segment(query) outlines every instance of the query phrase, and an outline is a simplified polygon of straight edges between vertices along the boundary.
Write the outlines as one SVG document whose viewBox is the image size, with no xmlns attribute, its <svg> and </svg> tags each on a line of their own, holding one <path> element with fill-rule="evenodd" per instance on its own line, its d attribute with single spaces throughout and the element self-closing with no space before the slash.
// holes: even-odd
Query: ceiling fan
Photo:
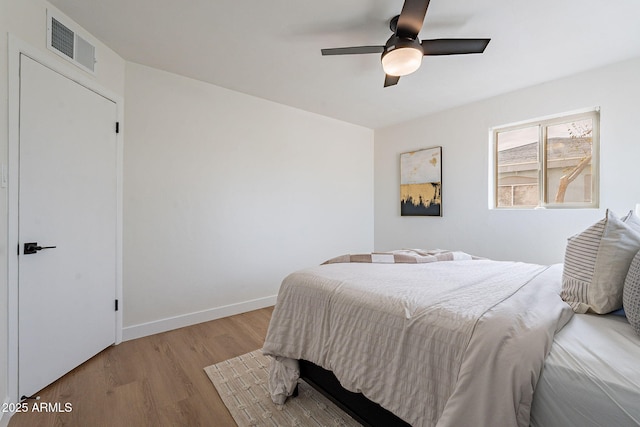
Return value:
<svg viewBox="0 0 640 427">
<path fill-rule="evenodd" d="M 490 39 L 430 39 L 419 41 L 418 36 L 422 26 L 430 0 L 405 0 L 401 13 L 390 20 L 390 28 L 393 33 L 384 45 L 378 46 L 362 46 L 322 49 L 322 55 L 339 55 L 360 54 L 381 53 L 382 68 L 386 73 L 384 87 L 396 85 L 401 77 L 412 73 L 420 67 L 423 56 L 483 53 Z"/>
</svg>

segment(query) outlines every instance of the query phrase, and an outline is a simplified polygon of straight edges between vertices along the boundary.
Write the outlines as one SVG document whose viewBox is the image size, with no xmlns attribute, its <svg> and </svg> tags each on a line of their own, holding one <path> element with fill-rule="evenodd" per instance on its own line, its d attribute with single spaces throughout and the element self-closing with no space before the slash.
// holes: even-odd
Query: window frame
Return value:
<svg viewBox="0 0 640 427">
<path fill-rule="evenodd" d="M 490 208 L 500 210 L 563 209 L 599 209 L 600 191 L 600 172 L 600 109 L 597 107 L 589 109 L 528 120 L 508 125 L 497 126 L 490 129 L 490 146 L 492 151 L 491 156 L 493 167 L 491 175 L 490 202 Z M 550 200 L 553 196 L 549 195 L 547 189 L 548 182 L 547 159 L 547 127 L 586 119 L 592 119 L 591 202 L 578 202 L 556 203 Z M 498 206 L 499 189 L 498 180 L 499 171 L 498 158 L 498 133 L 538 126 L 538 204 L 534 206 Z"/>
</svg>

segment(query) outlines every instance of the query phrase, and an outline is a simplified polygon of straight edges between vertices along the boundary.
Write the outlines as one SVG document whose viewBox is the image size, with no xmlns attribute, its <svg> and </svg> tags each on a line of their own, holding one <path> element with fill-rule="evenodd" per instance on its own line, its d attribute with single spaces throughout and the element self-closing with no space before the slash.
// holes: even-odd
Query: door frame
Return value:
<svg viewBox="0 0 640 427">
<path fill-rule="evenodd" d="M 7 299 L 8 321 L 8 352 L 7 356 L 8 370 L 7 375 L 9 399 L 13 402 L 18 402 L 18 377 L 19 373 L 18 358 L 18 296 L 19 192 L 19 124 L 20 102 L 20 55 L 24 54 L 44 66 L 116 103 L 117 121 L 122 124 L 124 120 L 124 101 L 123 97 L 100 85 L 96 81 L 46 52 L 40 51 L 9 32 L 8 37 L 8 189 L 7 268 L 8 292 Z M 116 339 L 115 344 L 122 342 L 123 316 L 122 259 L 123 221 L 123 131 L 120 125 L 120 132 L 116 134 L 117 151 L 116 170 L 116 266 L 116 297 L 119 302 L 119 309 L 116 313 L 115 333 Z"/>
</svg>

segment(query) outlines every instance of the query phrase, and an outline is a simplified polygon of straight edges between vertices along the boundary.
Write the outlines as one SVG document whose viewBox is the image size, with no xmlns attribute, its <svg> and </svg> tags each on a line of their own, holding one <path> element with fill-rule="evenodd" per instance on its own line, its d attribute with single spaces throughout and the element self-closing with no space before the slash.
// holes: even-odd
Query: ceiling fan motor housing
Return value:
<svg viewBox="0 0 640 427">
<path fill-rule="evenodd" d="M 409 74 L 417 70 L 420 66 L 424 52 L 420 42 L 417 38 L 413 39 L 406 37 L 401 37 L 394 35 L 389 38 L 385 46 L 381 58 L 384 71 L 387 75 L 396 76 L 401 76 Z"/>
<path fill-rule="evenodd" d="M 403 48 L 412 48 L 418 50 L 424 54 L 424 51 L 420 42 L 418 38 L 413 39 L 406 37 L 400 37 L 393 34 L 386 42 L 384 51 L 382 54 L 382 58 L 388 53 L 393 50 Z"/>
</svg>

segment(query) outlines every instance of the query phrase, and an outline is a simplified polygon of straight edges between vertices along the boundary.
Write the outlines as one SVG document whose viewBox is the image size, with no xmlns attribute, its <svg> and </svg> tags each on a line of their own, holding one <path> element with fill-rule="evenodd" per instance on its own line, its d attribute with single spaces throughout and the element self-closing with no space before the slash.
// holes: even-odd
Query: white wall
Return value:
<svg viewBox="0 0 640 427">
<path fill-rule="evenodd" d="M 132 332 L 124 338 L 156 331 L 139 325 L 149 321 L 162 330 L 180 323 L 163 321 L 174 316 L 191 321 L 205 320 L 211 313 L 223 315 L 261 304 L 272 303 L 282 278 L 292 270 L 316 264 L 341 252 L 370 251 L 373 247 L 373 131 L 129 63 L 125 93 L 125 61 L 78 26 L 73 27 L 96 46 L 98 63 L 95 82 L 130 101 L 123 129 L 125 136 L 125 299 L 124 303 L 125 323 Z M 42 0 L 0 0 L 0 163 L 7 163 L 8 137 L 7 106 L 7 32 L 76 72 L 77 68 L 46 49 L 46 9 L 53 6 Z M 8 386 L 7 298 L 0 298 L 0 404 L 11 391 Z M 0 290 L 0 294 L 7 295 L 7 192 L 0 187 Z"/>
<path fill-rule="evenodd" d="M 66 67 L 78 73 L 78 68 L 46 49 L 46 8 L 55 9 L 48 2 L 41 0 L 0 0 L 0 130 L 0 163 L 6 165 L 8 156 L 8 58 L 7 49 L 9 33 Z M 0 403 L 12 392 L 8 387 L 8 343 L 7 300 L 6 296 L 8 291 L 7 270 L 7 188 L 0 188 L 0 295 L 5 295 L 0 300 Z M 107 89 L 119 95 L 124 95 L 124 61 L 106 46 L 93 38 L 80 27 L 73 27 L 84 35 L 86 39 L 95 44 L 99 65 L 96 75 L 85 74 L 87 78 L 94 80 Z M 0 425 L 6 422 L 7 417 L 0 413 Z"/>
<path fill-rule="evenodd" d="M 318 264 L 338 254 L 373 250 L 373 131 L 218 87 L 132 63 L 126 63 L 126 81 L 124 193 L 124 308 L 125 340 L 153 330 L 148 321 L 171 326 L 170 318 L 208 310 L 208 316 L 216 317 L 217 308 L 240 303 L 234 310 L 241 311 L 246 301 L 258 300 L 259 305 L 272 304 L 283 277 L 294 270 Z"/>
<path fill-rule="evenodd" d="M 604 216 L 604 208 L 610 208 L 620 215 L 633 208 L 640 199 L 640 185 L 636 185 L 640 161 L 638 122 L 640 115 L 640 58 L 638 58 L 514 92 L 376 131 L 375 136 L 375 249 L 382 250 L 411 247 L 459 249 L 470 253 L 497 259 L 547 263 L 562 262 L 567 238 Z M 489 210 L 488 205 L 489 171 L 489 127 L 595 106 L 601 106 L 601 134 L 600 209 L 580 210 Z M 443 146 L 443 217 L 401 217 L 399 211 L 399 153 L 437 145 Z"/>
</svg>

